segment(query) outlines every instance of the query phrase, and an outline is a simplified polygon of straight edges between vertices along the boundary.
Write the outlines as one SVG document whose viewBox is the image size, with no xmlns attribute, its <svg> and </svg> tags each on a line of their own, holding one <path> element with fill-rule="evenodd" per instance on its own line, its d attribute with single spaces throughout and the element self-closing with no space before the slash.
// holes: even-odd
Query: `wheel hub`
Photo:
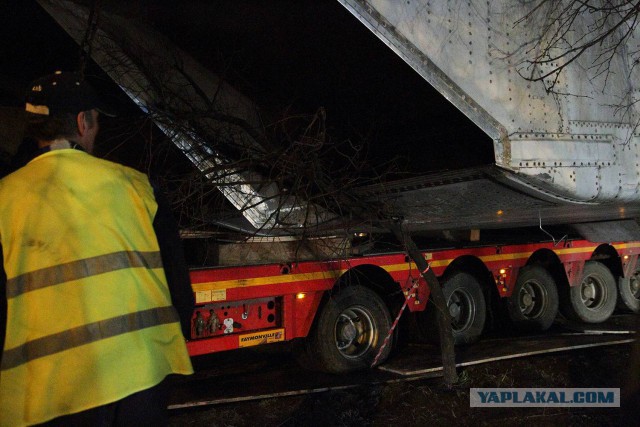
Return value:
<svg viewBox="0 0 640 427">
<path fill-rule="evenodd" d="M 471 297 L 466 290 L 460 289 L 456 289 L 449 298 L 448 303 L 448 308 L 451 319 L 451 325 L 454 331 L 455 332 L 464 330 L 472 324 L 475 317 L 475 308 Z"/>
<path fill-rule="evenodd" d="M 543 285 L 538 280 L 529 280 L 523 284 L 518 296 L 519 300 L 518 300 L 520 311 L 527 319 L 536 319 L 544 314 L 549 305 L 548 294 Z"/>
<path fill-rule="evenodd" d="M 632 294 L 636 299 L 640 299 L 640 282 L 637 277 L 636 278 L 635 276 L 631 278 L 630 285 L 630 290 Z"/>
<path fill-rule="evenodd" d="M 455 318 L 459 317 L 461 312 L 461 308 L 459 304 L 458 303 L 454 303 L 449 306 L 449 312 L 451 316 Z"/>
<path fill-rule="evenodd" d="M 596 275 L 590 275 L 583 280 L 581 288 L 581 299 L 585 307 L 591 310 L 599 310 L 605 303 L 607 299 L 607 290 L 601 278 Z"/>
<path fill-rule="evenodd" d="M 586 299 L 591 300 L 595 298 L 595 290 L 592 284 L 588 284 L 583 287 L 582 291 L 583 299 L 588 300 Z"/>
<path fill-rule="evenodd" d="M 339 335 L 340 336 L 342 341 L 353 342 L 357 336 L 357 331 L 353 323 L 346 323 L 342 325 Z"/>
<path fill-rule="evenodd" d="M 345 309 L 339 316 L 335 325 L 335 341 L 336 347 L 345 358 L 358 358 L 367 353 L 374 344 L 374 340 L 377 335 L 376 325 L 370 312 L 364 306 L 356 305 Z"/>
</svg>

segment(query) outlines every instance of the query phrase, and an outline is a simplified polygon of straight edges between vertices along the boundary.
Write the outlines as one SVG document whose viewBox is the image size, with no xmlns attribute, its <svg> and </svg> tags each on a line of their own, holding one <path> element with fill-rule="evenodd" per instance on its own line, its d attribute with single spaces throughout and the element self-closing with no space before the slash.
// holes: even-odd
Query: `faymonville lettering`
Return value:
<svg viewBox="0 0 640 427">
<path fill-rule="evenodd" d="M 278 332 L 271 332 L 269 333 L 265 333 L 257 335 L 248 336 L 242 337 L 240 338 L 241 342 L 245 342 L 255 340 L 267 338 L 275 337 L 280 333 Z"/>
</svg>

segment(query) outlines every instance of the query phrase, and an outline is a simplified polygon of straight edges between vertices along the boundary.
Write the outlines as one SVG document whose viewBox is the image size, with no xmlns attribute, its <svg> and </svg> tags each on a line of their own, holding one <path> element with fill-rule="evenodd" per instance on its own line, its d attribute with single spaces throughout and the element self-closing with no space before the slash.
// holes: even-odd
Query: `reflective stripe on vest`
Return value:
<svg viewBox="0 0 640 427">
<path fill-rule="evenodd" d="M 18 347 L 4 351 L 2 359 L 2 370 L 8 370 L 36 359 L 111 337 L 151 327 L 180 321 L 173 306 L 168 307 L 156 308 L 103 320 L 30 341 Z"/>
<path fill-rule="evenodd" d="M 122 269 L 139 267 L 148 268 L 162 268 L 162 260 L 159 252 L 121 251 L 66 263 L 22 274 L 7 281 L 7 298 L 11 299 L 25 293 L 66 282 Z"/>
</svg>

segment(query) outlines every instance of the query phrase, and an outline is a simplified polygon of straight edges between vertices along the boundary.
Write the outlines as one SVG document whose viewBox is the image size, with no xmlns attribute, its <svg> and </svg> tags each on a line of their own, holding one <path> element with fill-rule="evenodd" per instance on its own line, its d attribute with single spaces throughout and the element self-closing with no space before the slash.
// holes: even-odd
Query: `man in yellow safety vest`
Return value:
<svg viewBox="0 0 640 427">
<path fill-rule="evenodd" d="M 91 156 L 98 129 L 98 115 L 105 110 L 95 92 L 78 73 L 57 72 L 33 82 L 27 96 L 27 135 L 38 141 L 38 151 L 30 162 L 0 181 L 0 288 L 2 292 L 0 316 L 6 323 L 0 374 L 0 426 L 14 426 L 47 423 L 51 425 L 162 425 L 167 423 L 165 378 L 171 374 L 189 374 L 193 372 L 183 335 L 190 327 L 193 297 L 175 223 L 144 174 L 127 167 Z"/>
</svg>

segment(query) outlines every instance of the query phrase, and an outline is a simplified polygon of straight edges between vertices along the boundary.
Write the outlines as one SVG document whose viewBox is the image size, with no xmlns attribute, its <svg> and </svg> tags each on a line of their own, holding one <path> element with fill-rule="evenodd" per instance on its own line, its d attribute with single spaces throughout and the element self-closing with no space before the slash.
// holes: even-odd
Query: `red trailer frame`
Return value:
<svg viewBox="0 0 640 427">
<path fill-rule="evenodd" d="M 286 341 L 307 336 L 325 295 L 344 277 L 352 272 L 385 276 L 405 293 L 409 299 L 409 311 L 423 311 L 427 304 L 429 289 L 412 262 L 402 252 L 335 260 L 198 269 L 190 272 L 197 305 L 193 318 L 192 337 L 186 344 L 192 356 L 275 342 Z M 529 264 L 563 266 L 565 283 L 557 283 L 557 287 L 580 285 L 583 269 L 586 262 L 595 260 L 603 263 L 618 281 L 632 277 L 636 272 L 640 242 L 605 244 L 599 244 L 581 240 L 566 240 L 558 244 L 553 242 L 487 246 L 453 249 L 433 250 L 422 252 L 436 276 L 443 277 L 457 271 L 484 271 L 491 276 L 497 295 L 503 300 L 511 296 L 520 269 Z"/>
</svg>

